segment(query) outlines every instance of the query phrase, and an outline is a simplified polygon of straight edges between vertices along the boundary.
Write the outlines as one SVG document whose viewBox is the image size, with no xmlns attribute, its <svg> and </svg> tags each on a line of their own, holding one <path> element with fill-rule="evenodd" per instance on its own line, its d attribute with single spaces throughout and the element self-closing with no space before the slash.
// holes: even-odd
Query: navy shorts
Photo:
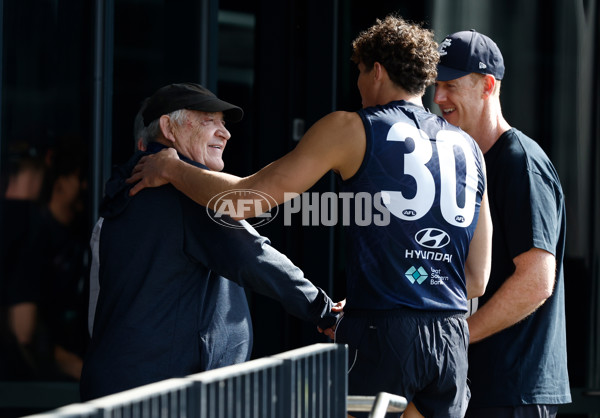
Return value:
<svg viewBox="0 0 600 418">
<path fill-rule="evenodd" d="M 461 417 L 465 414 L 470 396 L 467 381 L 468 360 L 467 353 L 469 334 L 464 313 L 428 312 L 409 310 L 390 311 L 346 312 L 338 324 L 336 331 L 336 342 L 349 345 L 348 390 L 349 395 L 375 395 L 380 392 L 386 392 L 405 397 L 410 404 L 411 400 L 420 413 L 427 417 Z M 357 417 L 366 416 L 359 413 L 349 413 Z M 397 416 L 390 413 L 386 417 Z"/>
</svg>

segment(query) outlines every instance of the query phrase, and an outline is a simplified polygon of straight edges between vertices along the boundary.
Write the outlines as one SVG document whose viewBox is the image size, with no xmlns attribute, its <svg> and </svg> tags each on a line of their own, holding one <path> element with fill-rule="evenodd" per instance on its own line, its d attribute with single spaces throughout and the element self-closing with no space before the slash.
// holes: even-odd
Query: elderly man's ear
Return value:
<svg viewBox="0 0 600 418">
<path fill-rule="evenodd" d="M 168 115 L 162 115 L 159 120 L 159 124 L 161 132 L 164 138 L 172 143 L 176 142 L 175 134 L 173 129 L 174 127 L 170 118 Z"/>
</svg>

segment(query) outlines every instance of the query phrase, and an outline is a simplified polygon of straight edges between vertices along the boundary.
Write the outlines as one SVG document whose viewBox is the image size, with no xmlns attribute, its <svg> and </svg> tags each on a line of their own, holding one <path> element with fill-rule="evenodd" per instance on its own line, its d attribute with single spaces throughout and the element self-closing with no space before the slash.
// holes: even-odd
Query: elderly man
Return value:
<svg viewBox="0 0 600 418">
<path fill-rule="evenodd" d="M 303 193 L 331 169 L 340 176 L 341 190 L 348 194 L 369 194 L 380 201 L 390 216 L 387 223 L 365 225 L 354 222 L 347 228 L 347 301 L 344 318 L 337 325 L 336 342 L 348 344 L 350 353 L 349 390 L 350 395 L 371 395 L 384 391 L 404 396 L 410 403 L 403 416 L 456 417 L 463 415 L 468 403 L 467 370 L 468 331 L 465 317 L 467 298 L 481 295 L 485 289 L 489 272 L 491 233 L 483 156 L 471 137 L 422 107 L 422 97 L 426 87 L 434 82 L 439 56 L 432 32 L 395 16 L 388 16 L 360 34 L 354 41 L 352 59 L 359 68 L 358 82 L 363 108 L 356 112 L 334 112 L 324 117 L 311 127 L 294 150 L 251 176 L 244 178 L 186 168 L 171 152 L 157 154 L 140 165 L 130 181 L 143 178 L 131 192 L 167 181 L 202 204 L 207 204 L 211 197 L 226 189 L 253 189 L 267 193 L 282 203 L 286 192 Z"/>
<path fill-rule="evenodd" d="M 243 113 L 240 108 L 221 100 L 202 86 L 190 83 L 168 85 L 158 90 L 149 100 L 143 114 L 148 133 L 155 140 L 147 145 L 147 152 L 137 152 L 129 162 L 115 172 L 106 185 L 106 195 L 99 214 L 104 218 L 99 243 L 99 276 L 100 288 L 90 346 L 85 359 L 81 383 L 81 395 L 84 400 L 99 397 L 156 381 L 190 374 L 247 360 L 250 354 L 252 337 L 251 323 L 243 286 L 283 302 L 290 313 L 325 328 L 331 326 L 335 319 L 331 301 L 323 291 L 304 278 L 303 273 L 247 224 L 242 228 L 226 228 L 213 221 L 198 205 L 171 186 L 152 189 L 131 198 L 126 180 L 140 156 L 173 147 L 185 163 L 207 170 L 223 170 L 222 155 L 230 135 L 224 123 L 240 121 Z"/>
<path fill-rule="evenodd" d="M 503 58 L 498 46 L 487 36 L 472 30 L 449 34 L 440 45 L 441 56 L 434 99 L 446 120 L 468 132 L 477 142 L 484 154 L 488 172 L 490 207 L 494 228 L 492 251 L 492 269 L 487 292 L 479 300 L 479 308 L 468 320 L 470 334 L 469 367 L 472 395 L 467 416 L 491 418 L 514 417 L 551 417 L 557 414 L 558 404 L 571 402 L 567 369 L 563 265 L 566 225 L 564 197 L 558 175 L 550 160 L 536 142 L 508 124 L 502 114 L 500 102 L 500 86 L 505 70 Z"/>
</svg>

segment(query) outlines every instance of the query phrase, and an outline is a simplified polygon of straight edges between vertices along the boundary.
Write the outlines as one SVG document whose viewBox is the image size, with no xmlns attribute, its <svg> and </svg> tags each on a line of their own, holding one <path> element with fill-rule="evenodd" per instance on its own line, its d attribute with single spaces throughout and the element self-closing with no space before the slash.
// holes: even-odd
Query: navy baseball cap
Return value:
<svg viewBox="0 0 600 418">
<path fill-rule="evenodd" d="M 164 115 L 181 109 L 196 110 L 207 112 L 223 112 L 226 121 L 237 122 L 241 120 L 243 116 L 243 110 L 239 107 L 219 99 L 214 93 L 199 84 L 191 83 L 179 83 L 165 86 L 159 89 L 148 99 L 143 115 L 144 126 L 148 126 L 153 121 Z"/>
<path fill-rule="evenodd" d="M 442 81 L 447 81 L 456 79 L 471 73 L 489 74 L 499 81 L 503 79 L 505 68 L 503 58 L 501 53 L 496 43 L 486 36 L 474 30 L 462 31 L 448 35 L 439 45 L 440 61 L 437 68 L 438 72 L 437 80 Z"/>
</svg>

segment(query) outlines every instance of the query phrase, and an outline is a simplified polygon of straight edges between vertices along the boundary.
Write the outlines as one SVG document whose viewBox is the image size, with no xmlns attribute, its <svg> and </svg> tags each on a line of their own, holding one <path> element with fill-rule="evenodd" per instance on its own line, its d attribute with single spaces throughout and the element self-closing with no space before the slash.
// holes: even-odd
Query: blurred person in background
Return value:
<svg viewBox="0 0 600 418">
<path fill-rule="evenodd" d="M 54 371 L 59 378 L 79 380 L 86 343 L 85 327 L 87 302 L 86 298 L 89 251 L 86 240 L 89 234 L 86 224 L 85 209 L 87 194 L 86 165 L 85 153 L 80 142 L 75 139 L 59 143 L 55 150 L 50 168 L 40 198 L 41 208 L 41 237 L 43 246 L 39 259 L 42 271 L 40 283 L 42 291 L 39 308 L 49 337 L 48 343 L 56 366 Z"/>
<path fill-rule="evenodd" d="M 84 213 L 86 182 L 84 176 L 84 155 L 79 142 L 59 141 L 53 148 L 47 159 L 48 163 L 35 212 L 29 219 L 30 231 L 22 255 L 7 283 L 11 300 L 4 302 L 8 312 L 10 328 L 27 360 L 27 372 L 23 372 L 29 380 L 78 380 L 81 374 L 82 356 L 85 350 L 85 294 L 88 256 L 84 239 L 86 235 Z"/>
<path fill-rule="evenodd" d="M 38 202 L 46 169 L 46 147 L 40 145 L 38 137 L 36 141 L 16 140 L 9 144 L 7 169 L 2 176 L 2 196 L 0 200 L 0 379 L 7 380 L 31 379 L 35 376 L 35 360 L 31 350 L 32 337 L 36 313 L 33 293 L 36 286 L 20 276 L 20 272 L 30 261 L 30 252 L 37 235 L 35 228 L 39 225 L 39 209 Z"/>
</svg>

